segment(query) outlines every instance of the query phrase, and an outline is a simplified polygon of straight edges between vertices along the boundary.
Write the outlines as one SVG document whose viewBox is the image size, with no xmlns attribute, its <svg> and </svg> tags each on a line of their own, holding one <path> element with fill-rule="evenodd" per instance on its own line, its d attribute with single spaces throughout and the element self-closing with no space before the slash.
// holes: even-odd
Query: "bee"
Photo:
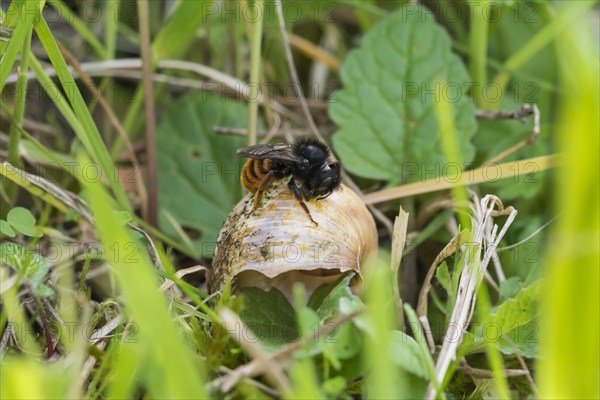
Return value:
<svg viewBox="0 0 600 400">
<path fill-rule="evenodd" d="M 341 178 L 341 167 L 339 162 L 330 160 L 330 151 L 325 144 L 315 139 L 299 139 L 290 144 L 259 144 L 238 149 L 237 154 L 249 158 L 243 167 L 241 174 L 241 182 L 246 189 L 255 194 L 254 205 L 254 211 L 259 207 L 263 193 L 272 181 L 291 177 L 287 185 L 289 190 L 299 202 L 311 221 L 317 226 L 317 222 L 313 219 L 305 202 L 314 199 L 321 200 L 327 197 L 335 190 L 340 188 Z"/>
</svg>

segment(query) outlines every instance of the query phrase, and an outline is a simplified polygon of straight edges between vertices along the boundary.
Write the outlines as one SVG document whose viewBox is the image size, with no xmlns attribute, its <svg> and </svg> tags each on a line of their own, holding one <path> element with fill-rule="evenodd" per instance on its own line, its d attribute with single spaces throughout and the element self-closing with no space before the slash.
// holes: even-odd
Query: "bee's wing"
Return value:
<svg viewBox="0 0 600 400">
<path fill-rule="evenodd" d="M 305 158 L 293 155 L 291 146 L 287 144 L 258 144 L 253 146 L 243 147 L 237 150 L 237 154 L 248 158 L 259 159 L 268 159 L 273 161 L 277 161 L 288 164 L 293 163 L 305 163 Z"/>
</svg>

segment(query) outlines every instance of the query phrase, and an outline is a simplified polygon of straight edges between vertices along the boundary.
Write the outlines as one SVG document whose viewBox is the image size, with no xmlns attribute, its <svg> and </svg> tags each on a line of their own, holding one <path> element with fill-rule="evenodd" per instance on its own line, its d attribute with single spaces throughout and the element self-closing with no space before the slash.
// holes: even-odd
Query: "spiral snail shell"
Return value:
<svg viewBox="0 0 600 400">
<path fill-rule="evenodd" d="M 223 225 L 219 234 L 208 281 L 209 291 L 214 292 L 220 290 L 229 278 L 233 279 L 234 288 L 257 287 L 267 291 L 274 287 L 290 298 L 294 282 L 302 282 L 309 294 L 321 285 L 334 281 L 343 274 L 354 271 L 358 274 L 353 283 L 360 282 L 361 270 L 370 258 L 376 255 L 378 244 L 376 227 L 373 218 L 358 195 L 344 185 L 325 199 L 306 202 L 314 220 L 318 222 L 318 226 L 312 223 L 297 201 L 287 188 L 285 180 L 275 181 L 265 193 L 260 207 L 253 211 L 253 194 L 248 194 L 236 205 Z"/>
</svg>

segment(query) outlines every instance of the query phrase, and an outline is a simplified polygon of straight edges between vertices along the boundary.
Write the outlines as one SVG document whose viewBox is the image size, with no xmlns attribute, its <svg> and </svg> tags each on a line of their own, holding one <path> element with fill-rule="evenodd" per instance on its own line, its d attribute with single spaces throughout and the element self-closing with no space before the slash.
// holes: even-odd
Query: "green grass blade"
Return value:
<svg viewBox="0 0 600 400">
<path fill-rule="evenodd" d="M 22 137 L 28 141 L 38 150 L 43 154 L 57 166 L 69 174 L 70 172 L 69 168 L 65 165 L 63 163 L 59 156 L 45 146 L 41 143 L 35 138 L 21 127 L 17 120 L 13 115 L 11 111 L 6 104 L 0 102 L 0 109 L 7 115 L 11 122 L 17 129 Z"/>
<path fill-rule="evenodd" d="M 599 158 L 599 122 L 600 96 L 598 91 L 600 71 L 597 55 L 597 39 L 587 33 L 588 25 L 581 23 L 557 40 L 563 97 L 559 103 L 558 138 L 557 147 L 564 151 L 565 168 L 559 169 L 553 199 L 561 214 L 548 241 L 550 248 L 546 284 L 541 297 L 540 344 L 540 357 L 536 369 L 539 388 L 539 398 L 561 398 L 600 399 L 600 381 L 597 376 L 600 369 L 600 299 L 600 225 L 600 186 L 598 182 Z"/>
<path fill-rule="evenodd" d="M 105 259 L 115 270 L 127 309 L 135 324 L 138 333 L 140 350 L 144 356 L 144 368 L 141 368 L 140 373 L 152 398 L 206 398 L 203 385 L 203 371 L 199 370 L 194 354 L 185 346 L 182 335 L 178 332 L 169 313 L 167 301 L 163 294 L 158 292 L 158 283 L 148 256 L 131 237 L 114 211 L 114 205 L 100 183 L 84 182 L 84 186 L 88 191 L 90 198 L 90 204 L 95 216 L 97 233 L 105 253 Z M 139 249 L 132 257 L 123 257 L 132 244 Z M 84 166 L 87 160 L 81 159 L 80 164 Z"/>
<path fill-rule="evenodd" d="M 436 94 L 440 100 L 435 103 L 435 113 L 441 133 L 441 140 L 447 162 L 462 165 L 453 119 L 453 110 L 452 105 L 447 99 L 439 90 L 439 88 L 446 88 L 447 82 L 441 81 L 437 87 Z M 488 358 L 490 362 L 494 377 L 494 381 L 500 397 L 505 398 L 509 397 L 509 392 L 505 376 L 502 358 L 498 350 L 490 343 L 486 348 Z M 454 201 L 458 204 L 467 204 L 469 198 L 465 187 L 457 187 L 452 190 Z M 461 226 L 471 229 L 471 219 L 464 213 L 458 213 L 458 218 Z M 489 311 L 489 299 L 484 296 L 485 305 L 477 305 L 484 310 Z M 474 260 L 471 265 L 479 264 L 479 260 Z M 484 287 L 479 290 L 487 290 Z"/>
<path fill-rule="evenodd" d="M 47 74 L 44 70 L 44 68 L 34 55 L 31 52 L 30 57 L 30 67 L 36 78 L 47 94 L 52 99 L 54 104 L 58 109 L 66 120 L 86 149 L 92 149 L 88 139 L 83 127 L 70 106 L 66 98 L 62 94 L 59 88 Z"/>
<path fill-rule="evenodd" d="M 480 86 L 476 86 L 473 91 L 473 97 L 477 106 L 481 108 L 485 108 L 486 102 L 481 89 L 487 84 L 487 57 L 488 35 L 489 17 L 488 13 L 489 7 L 489 0 L 482 0 L 484 1 L 474 3 L 472 7 L 472 20 L 470 36 L 470 68 L 471 78 Z"/>
<path fill-rule="evenodd" d="M 79 17 L 61 0 L 48 0 L 48 5 L 55 9 L 59 15 L 61 15 L 63 20 L 70 24 L 76 31 L 91 47 L 98 56 L 102 59 L 107 59 L 109 55 L 108 51 L 96 37 L 85 21 L 84 21 Z"/>
<path fill-rule="evenodd" d="M 493 382 L 496 388 L 496 393 L 500 399 L 510 399 L 510 393 L 504 369 L 504 365 L 502 355 L 494 342 L 490 340 L 485 340 L 485 346 L 488 362 L 492 371 L 493 378 Z M 476 306 L 480 322 L 481 321 L 485 321 L 491 313 L 491 305 L 487 286 L 481 285 L 478 293 Z"/>
<path fill-rule="evenodd" d="M 119 14 L 120 0 L 108 0 L 104 9 L 106 14 L 106 16 L 104 20 L 105 24 L 105 36 L 104 38 L 107 56 L 108 59 L 111 59 L 115 57 L 116 52 L 117 34 L 119 22 Z"/>
<path fill-rule="evenodd" d="M 35 30 L 47 53 L 53 66 L 56 70 L 61 84 L 78 120 L 80 121 L 83 131 L 80 138 L 85 137 L 82 141 L 87 150 L 92 157 L 94 161 L 98 163 L 108 181 L 119 204 L 123 210 L 131 212 L 132 210 L 126 194 L 115 174 L 115 168 L 109 153 L 102 139 L 93 119 L 81 94 L 78 89 L 74 79 L 69 70 L 66 63 L 48 26 L 40 12 L 34 23 Z"/>
<path fill-rule="evenodd" d="M 22 56 L 21 63 L 18 69 L 18 76 L 16 86 L 16 94 L 13 115 L 14 119 L 11 124 L 8 157 L 8 161 L 17 166 L 19 162 L 19 151 L 20 131 L 19 129 L 22 125 L 25 109 L 27 86 L 28 80 L 27 82 L 26 76 L 29 66 L 29 52 L 32 34 L 31 28 L 27 33 L 26 37 L 23 43 Z"/>
<path fill-rule="evenodd" d="M 500 86 L 500 90 L 503 92 L 510 79 L 510 72 L 518 69 L 537 54 L 543 48 L 559 35 L 564 33 L 575 20 L 583 17 L 584 13 L 596 4 L 596 1 L 584 1 L 563 2 L 565 5 L 561 8 L 554 19 L 527 42 L 514 54 L 505 62 L 505 69 L 499 73 L 493 80 Z M 500 105 L 499 101 L 496 105 Z"/>
<path fill-rule="evenodd" d="M 440 397 L 444 398 L 440 383 L 437 380 L 434 361 L 433 360 L 430 351 L 426 342 L 426 336 L 423 330 L 420 322 L 415 312 L 409 304 L 404 304 L 404 310 L 410 323 L 411 329 L 413 329 L 413 335 L 419 347 L 422 358 L 426 364 L 427 371 L 429 374 L 429 378 L 436 389 Z"/>
<path fill-rule="evenodd" d="M 440 100 L 435 102 L 435 113 L 440 132 L 440 137 L 445 157 L 447 162 L 457 165 L 463 165 L 460 154 L 459 146 L 454 121 L 452 104 L 442 92 L 447 88 L 448 82 L 440 80 L 436 86 L 436 99 Z M 469 198 L 467 192 L 466 187 L 462 186 L 457 186 L 452 189 L 452 194 L 456 203 L 461 204 L 467 204 Z M 458 218 L 462 228 L 471 229 L 471 220 L 463 213 L 458 213 Z"/>
<path fill-rule="evenodd" d="M 194 1 L 183 1 L 179 2 L 172 14 L 155 38 L 152 45 L 152 50 L 154 61 L 168 58 L 177 58 L 181 57 L 191 44 L 198 28 L 202 22 L 206 22 L 207 14 L 211 9 L 213 0 L 198 0 Z"/>
<path fill-rule="evenodd" d="M 370 273 L 365 277 L 366 291 L 366 304 L 367 308 L 366 317 L 373 330 L 373 337 L 367 334 L 364 352 L 365 360 L 371 371 L 365 382 L 366 388 L 365 399 L 396 399 L 403 398 L 402 393 L 410 387 L 406 373 L 394 364 L 392 360 L 392 331 L 396 326 L 394 311 L 389 300 L 392 296 L 391 273 L 389 266 L 381 260 L 365 269 Z"/>
<path fill-rule="evenodd" d="M 35 186 L 21 176 L 22 172 L 7 162 L 0 164 L 0 175 L 3 176 L 29 192 L 36 197 L 43 200 L 65 214 L 67 212 L 67 208 L 58 200 L 50 194 Z"/>
<path fill-rule="evenodd" d="M 5 23 L 7 27 L 14 28 L 13 36 L 8 42 L 0 41 L 0 92 L 3 91 L 6 80 L 11 72 L 16 59 L 23 46 L 23 43 L 30 33 L 33 22 L 38 12 L 32 12 L 32 7 L 41 13 L 43 2 L 36 0 L 30 2 L 16 0 L 12 2 L 7 14 Z"/>
<path fill-rule="evenodd" d="M 21 63 L 18 68 L 18 76 L 16 84 L 16 92 L 11 124 L 9 140 L 8 157 L 8 161 L 15 166 L 21 166 L 19 150 L 19 146 L 21 139 L 21 134 L 25 108 L 28 81 L 26 76 L 29 66 L 29 56 L 32 34 L 32 26 L 28 31 L 25 39 L 23 43 Z M 13 203 L 17 194 L 17 187 L 12 182 L 8 182 L 5 186 L 7 196 L 10 202 Z M 0 215 L 4 216 L 4 212 L 0 212 Z"/>
</svg>

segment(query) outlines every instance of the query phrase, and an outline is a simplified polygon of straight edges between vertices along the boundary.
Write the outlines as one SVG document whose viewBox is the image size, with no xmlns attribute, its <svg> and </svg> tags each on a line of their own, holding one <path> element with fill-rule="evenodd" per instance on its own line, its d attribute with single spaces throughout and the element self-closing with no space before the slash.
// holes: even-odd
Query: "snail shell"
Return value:
<svg viewBox="0 0 600 400">
<path fill-rule="evenodd" d="M 349 271 L 356 271 L 357 277 L 353 283 L 360 281 L 361 269 L 371 257 L 375 257 L 378 246 L 377 232 L 373 218 L 358 195 L 344 185 L 323 200 L 310 200 L 306 204 L 318 226 L 312 223 L 298 202 L 288 189 L 286 180 L 278 180 L 264 193 L 262 203 L 258 209 L 253 210 L 253 195 L 249 194 L 240 201 L 229 215 L 219 234 L 208 281 L 209 290 L 213 292 L 221 289 L 228 279 L 233 278 L 234 288 L 256 287 L 266 290 L 277 288 L 290 299 L 292 291 L 292 285 L 296 282 L 303 282 L 307 295 L 323 284 L 334 281 Z"/>
</svg>

